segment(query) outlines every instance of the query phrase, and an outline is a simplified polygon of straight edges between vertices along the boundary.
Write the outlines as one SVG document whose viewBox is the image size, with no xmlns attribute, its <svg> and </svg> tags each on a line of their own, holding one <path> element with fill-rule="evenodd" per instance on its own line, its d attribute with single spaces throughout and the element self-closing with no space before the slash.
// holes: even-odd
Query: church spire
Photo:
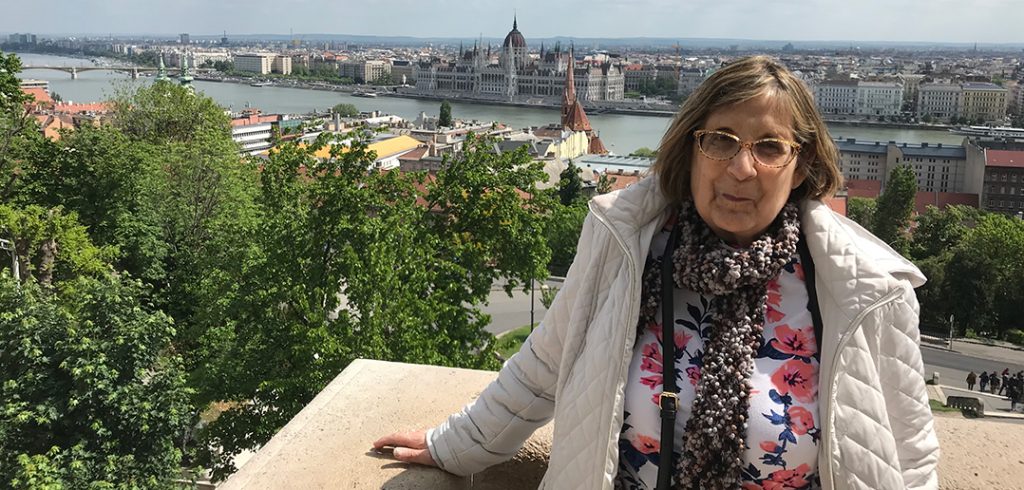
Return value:
<svg viewBox="0 0 1024 490">
<path fill-rule="evenodd" d="M 167 74 L 165 65 L 164 60 L 164 56 L 162 51 L 159 58 L 159 64 L 158 71 L 156 79 L 158 81 L 169 81 L 170 79 Z"/>
<path fill-rule="evenodd" d="M 513 30 L 517 30 L 517 15 L 518 14 L 514 13 L 514 19 L 513 26 Z"/>
</svg>

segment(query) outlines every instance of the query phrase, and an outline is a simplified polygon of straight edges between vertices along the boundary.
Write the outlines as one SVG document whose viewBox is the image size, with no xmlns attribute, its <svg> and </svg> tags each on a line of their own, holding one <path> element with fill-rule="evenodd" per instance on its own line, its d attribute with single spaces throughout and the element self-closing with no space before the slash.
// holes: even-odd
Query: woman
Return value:
<svg viewBox="0 0 1024 490">
<path fill-rule="evenodd" d="M 637 488 L 818 488 L 937 488 L 938 447 L 927 398 L 918 341 L 918 305 L 912 289 L 925 281 L 918 270 L 886 245 L 821 202 L 841 186 L 837 151 L 806 87 L 780 64 L 764 56 L 735 60 L 711 76 L 687 100 L 664 137 L 651 176 L 622 191 L 594 198 L 583 228 L 574 264 L 544 321 L 477 400 L 433 430 L 389 435 L 373 443 L 375 447 L 393 446 L 398 460 L 431 464 L 463 476 L 510 458 L 535 429 L 554 418 L 554 438 L 543 489 Z"/>
<path fill-rule="evenodd" d="M 973 388 L 976 381 L 977 376 L 976 375 L 973 371 L 970 371 L 966 378 L 966 380 L 968 387 L 969 391 L 973 391 Z"/>
</svg>

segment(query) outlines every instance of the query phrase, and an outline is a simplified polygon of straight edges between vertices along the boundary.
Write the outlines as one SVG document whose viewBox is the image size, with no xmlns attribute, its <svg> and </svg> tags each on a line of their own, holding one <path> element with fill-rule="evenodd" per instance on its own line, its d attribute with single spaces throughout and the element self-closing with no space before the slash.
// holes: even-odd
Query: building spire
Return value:
<svg viewBox="0 0 1024 490">
<path fill-rule="evenodd" d="M 517 15 L 514 10 L 514 15 L 513 30 L 517 30 Z"/>
<path fill-rule="evenodd" d="M 569 123 L 570 109 L 577 103 L 576 98 L 574 78 L 574 61 L 570 47 L 569 56 L 569 62 L 566 71 L 565 87 L 564 88 L 561 112 L 562 118 L 562 125 L 565 126 Z"/>
<path fill-rule="evenodd" d="M 168 81 L 169 77 L 167 76 L 166 67 L 164 61 L 164 54 L 161 52 L 160 54 L 158 71 L 156 79 L 158 81 Z"/>
<path fill-rule="evenodd" d="M 180 84 L 184 86 L 190 86 L 193 80 L 189 72 L 188 53 L 186 50 L 181 57 L 181 75 L 179 79 Z"/>
</svg>

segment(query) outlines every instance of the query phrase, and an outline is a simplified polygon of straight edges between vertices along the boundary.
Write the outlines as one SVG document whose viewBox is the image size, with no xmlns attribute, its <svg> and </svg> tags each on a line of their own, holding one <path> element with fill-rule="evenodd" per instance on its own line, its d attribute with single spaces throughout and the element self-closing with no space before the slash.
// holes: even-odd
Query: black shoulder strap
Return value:
<svg viewBox="0 0 1024 490">
<path fill-rule="evenodd" d="M 816 292 L 815 281 L 815 267 L 811 255 L 807 246 L 805 237 L 801 231 L 798 243 L 798 250 L 800 257 L 800 262 L 804 272 L 805 284 L 808 296 L 808 302 L 807 307 L 811 314 L 814 328 L 815 342 L 820 351 L 823 332 L 823 325 Z"/>
<path fill-rule="evenodd" d="M 673 267 L 672 256 L 679 234 L 678 222 L 673 228 L 665 248 L 662 258 L 661 304 L 662 312 L 662 362 L 663 390 L 658 401 L 661 411 L 661 439 L 657 485 L 657 490 L 666 490 L 670 488 L 671 478 L 674 468 L 673 456 L 674 448 L 674 432 L 676 416 L 679 405 L 676 381 L 674 330 L 674 306 L 673 302 L 675 285 L 673 277 Z"/>
</svg>

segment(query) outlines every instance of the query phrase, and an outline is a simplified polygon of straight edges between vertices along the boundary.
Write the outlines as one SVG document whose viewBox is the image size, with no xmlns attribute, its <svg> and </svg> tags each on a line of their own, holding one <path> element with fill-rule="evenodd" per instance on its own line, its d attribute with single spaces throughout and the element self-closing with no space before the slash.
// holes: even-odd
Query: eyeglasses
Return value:
<svg viewBox="0 0 1024 490">
<path fill-rule="evenodd" d="M 751 142 L 745 142 L 735 135 L 726 132 L 714 130 L 698 130 L 693 133 L 699 149 L 704 155 L 713 160 L 723 161 L 733 159 L 742 149 L 749 149 L 755 161 L 764 166 L 772 168 L 780 168 L 791 164 L 802 145 L 795 142 L 778 138 L 766 138 Z"/>
</svg>

